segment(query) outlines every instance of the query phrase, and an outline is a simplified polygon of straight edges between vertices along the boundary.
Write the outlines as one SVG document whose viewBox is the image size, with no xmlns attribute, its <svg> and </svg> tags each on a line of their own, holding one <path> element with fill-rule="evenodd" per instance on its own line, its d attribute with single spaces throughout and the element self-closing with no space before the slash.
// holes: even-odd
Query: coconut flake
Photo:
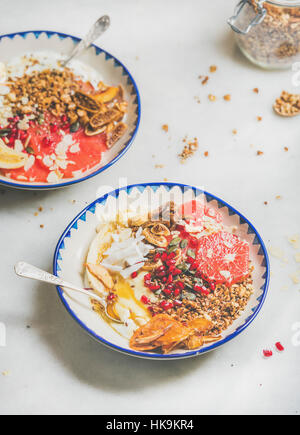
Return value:
<svg viewBox="0 0 300 435">
<path fill-rule="evenodd" d="M 29 171 L 34 164 L 35 162 L 35 157 L 32 155 L 30 155 L 30 156 L 27 160 L 24 166 L 24 168 L 25 172 Z"/>
</svg>

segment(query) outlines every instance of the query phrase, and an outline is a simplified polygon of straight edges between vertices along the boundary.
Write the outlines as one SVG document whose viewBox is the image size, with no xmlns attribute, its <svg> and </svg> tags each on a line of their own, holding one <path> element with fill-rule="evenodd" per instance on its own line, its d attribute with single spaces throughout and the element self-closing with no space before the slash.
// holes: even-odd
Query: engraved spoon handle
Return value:
<svg viewBox="0 0 300 435">
<path fill-rule="evenodd" d="M 92 27 L 86 37 L 79 42 L 76 46 L 71 54 L 68 58 L 68 59 L 64 61 L 61 63 L 64 68 L 75 56 L 77 56 L 87 49 L 91 44 L 95 41 L 109 28 L 110 24 L 110 17 L 106 15 L 104 15 L 96 21 L 96 22 Z"/>
<path fill-rule="evenodd" d="M 18 262 L 15 267 L 15 271 L 18 276 L 27 278 L 48 283 L 57 286 L 61 286 L 71 290 L 73 290 L 83 294 L 89 296 L 98 301 L 106 308 L 106 303 L 104 299 L 92 292 L 78 287 L 65 281 L 60 278 L 49 273 L 24 262 Z"/>
</svg>

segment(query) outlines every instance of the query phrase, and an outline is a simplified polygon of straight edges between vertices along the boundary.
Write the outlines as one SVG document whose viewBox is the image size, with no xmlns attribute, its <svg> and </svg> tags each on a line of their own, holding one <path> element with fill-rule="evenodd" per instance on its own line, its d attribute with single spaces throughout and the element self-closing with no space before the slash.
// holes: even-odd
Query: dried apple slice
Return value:
<svg viewBox="0 0 300 435">
<path fill-rule="evenodd" d="M 87 262 L 87 267 L 90 273 L 93 275 L 102 282 L 102 283 L 107 289 L 112 290 L 114 287 L 114 282 L 110 274 L 107 270 L 106 268 L 101 265 L 96 265 L 88 263 Z"/>
<path fill-rule="evenodd" d="M 3 169 L 18 169 L 24 166 L 28 158 L 28 156 L 26 153 L 18 152 L 10 148 L 0 139 L 0 168 Z"/>
</svg>

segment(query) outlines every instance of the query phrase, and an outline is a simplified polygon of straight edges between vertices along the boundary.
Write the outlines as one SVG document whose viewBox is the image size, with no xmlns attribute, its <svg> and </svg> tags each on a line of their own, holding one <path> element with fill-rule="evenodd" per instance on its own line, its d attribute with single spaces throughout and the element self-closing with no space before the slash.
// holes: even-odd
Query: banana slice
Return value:
<svg viewBox="0 0 300 435">
<path fill-rule="evenodd" d="M 24 166 L 28 158 L 28 155 L 24 153 L 20 152 L 18 152 L 6 146 L 6 144 L 0 138 L 0 169 L 16 169 L 20 168 Z"/>
<path fill-rule="evenodd" d="M 0 83 L 5 83 L 7 79 L 7 72 L 6 67 L 4 63 L 0 62 Z"/>
</svg>

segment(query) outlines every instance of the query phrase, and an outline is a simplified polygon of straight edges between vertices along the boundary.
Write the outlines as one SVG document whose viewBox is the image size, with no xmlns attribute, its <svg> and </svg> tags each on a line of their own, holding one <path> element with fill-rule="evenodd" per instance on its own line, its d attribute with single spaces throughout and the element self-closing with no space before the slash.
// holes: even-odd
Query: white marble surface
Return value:
<svg viewBox="0 0 300 435">
<path fill-rule="evenodd" d="M 290 275 L 300 270 L 286 237 L 299 232 L 299 143 L 300 125 L 298 119 L 288 120 L 279 119 L 272 112 L 272 102 L 282 89 L 292 90 L 292 72 L 265 72 L 250 65 L 238 52 L 226 23 L 236 1 L 162 0 L 53 0 L 46 2 L 35 0 L 1 0 L 1 33 L 32 29 L 51 29 L 82 36 L 95 18 L 104 13 L 110 13 L 113 26 L 100 42 L 102 46 L 124 61 L 135 77 L 141 92 L 143 110 L 141 127 L 133 147 L 123 159 L 106 173 L 75 187 L 51 193 L 33 193 L 1 190 L 0 217 L 1 269 L 1 287 L 0 322 L 5 323 L 7 330 L 7 347 L 0 347 L 0 414 L 77 413 L 117 414 L 170 413 L 242 413 L 295 414 L 300 412 L 300 347 L 292 344 L 292 326 L 300 321 L 300 285 L 293 284 Z M 201 186 L 232 204 L 250 219 L 261 233 L 267 244 L 284 250 L 288 263 L 272 258 L 272 279 L 268 299 L 259 317 L 249 329 L 235 340 L 211 354 L 196 359 L 174 362 L 152 362 L 133 359 L 106 349 L 89 338 L 66 313 L 53 288 L 17 279 L 12 271 L 16 260 L 24 259 L 51 271 L 52 256 L 58 237 L 73 217 L 102 190 L 118 187 L 118 179 L 130 183 L 167 180 Z M 199 138 L 200 152 L 183 166 L 177 159 L 185 135 Z M 267 361 L 261 357 L 262 349 L 274 344 L 280 338 L 287 350 Z M 213 63 L 219 67 L 207 86 L 202 86 L 198 76 L 205 75 Z M 218 101 L 214 103 L 208 101 L 208 93 L 218 95 Z M 170 133 L 164 133 L 160 127 L 165 123 L 169 123 Z M 222 101 L 222 95 L 232 94 L 232 102 Z M 33 215 L 41 205 L 44 211 L 37 217 Z M 256 87 L 261 90 L 258 96 L 251 90 Z M 257 149 L 265 152 L 261 157 L 256 156 Z M 256 119 L 259 114 L 264 118 L 260 124 Z M 204 151 L 209 151 L 209 158 L 203 158 Z M 196 103 L 194 96 L 199 96 L 201 104 Z M 155 164 L 163 164 L 164 168 L 156 169 Z M 235 137 L 231 131 L 236 128 L 238 133 Z"/>
</svg>

